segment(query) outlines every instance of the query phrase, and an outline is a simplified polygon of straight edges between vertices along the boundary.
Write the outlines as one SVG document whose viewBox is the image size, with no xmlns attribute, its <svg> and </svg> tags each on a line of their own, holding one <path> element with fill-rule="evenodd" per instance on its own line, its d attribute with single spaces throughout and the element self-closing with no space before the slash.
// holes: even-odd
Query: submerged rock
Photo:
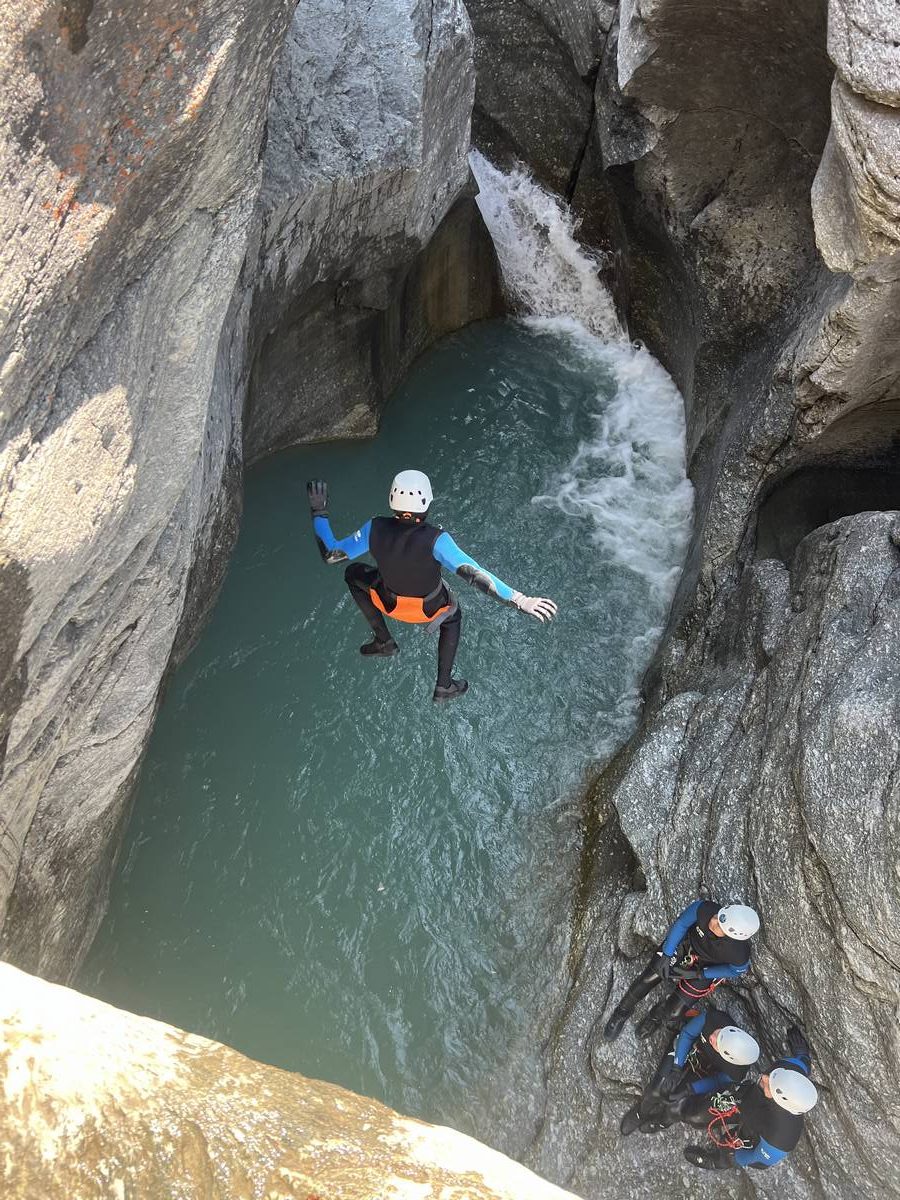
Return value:
<svg viewBox="0 0 900 1200">
<path fill-rule="evenodd" d="M 96 1196 L 248 1200 L 377 1200 L 566 1200 L 570 1196 L 499 1153 L 455 1131 L 399 1116 L 388 1108 L 334 1086 L 251 1061 L 227 1047 L 115 1008 L 0 964 L 0 1094 L 4 1096 L 0 1138 L 0 1174 L 8 1200 L 93 1200 Z"/>
</svg>

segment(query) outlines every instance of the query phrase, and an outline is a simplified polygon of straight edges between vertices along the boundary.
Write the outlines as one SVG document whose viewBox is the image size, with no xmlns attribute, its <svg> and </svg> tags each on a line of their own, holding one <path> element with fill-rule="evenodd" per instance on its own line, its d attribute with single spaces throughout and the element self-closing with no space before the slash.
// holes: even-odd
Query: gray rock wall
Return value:
<svg viewBox="0 0 900 1200">
<path fill-rule="evenodd" d="M 598 134 L 629 237 L 632 324 L 676 373 L 685 392 L 699 523 L 666 640 L 647 680 L 645 713 L 636 736 L 603 770 L 587 801 L 584 878 L 577 897 L 569 1001 L 547 1040 L 547 1103 L 532 1131 L 531 1165 L 584 1195 L 606 1196 L 613 1165 L 618 1196 L 886 1197 L 900 1195 L 900 1121 L 894 1101 L 900 1082 L 896 1013 L 900 987 L 898 849 L 900 714 L 895 638 L 900 614 L 900 339 L 898 335 L 900 116 L 895 89 L 897 21 L 879 2 L 831 3 L 826 41 L 824 6 L 624 1 L 598 82 Z M 725 1001 L 763 1032 L 770 1058 L 787 1024 L 798 1019 L 809 1030 L 822 1097 L 801 1148 L 773 1174 L 699 1176 L 680 1159 L 685 1134 L 620 1139 L 617 1122 L 665 1046 L 640 1044 L 629 1031 L 611 1047 L 599 1035 L 613 1003 L 678 911 L 700 893 L 757 903 L 764 917 L 752 979 Z"/>
<path fill-rule="evenodd" d="M 179 622 L 190 565 L 234 504 L 222 495 L 238 430 L 233 395 L 216 388 L 218 342 L 244 255 L 260 179 L 259 157 L 270 78 L 291 14 L 290 0 L 200 0 L 192 4 L 66 6 L 47 3 L 1 5 L 5 197 L 2 212 L 0 567 L 2 593 L 0 914 L 6 917 L 1 952 L 50 975 L 66 974 L 86 947 L 101 913 L 110 864 L 126 812 L 129 783 L 152 723 L 157 693 Z"/>
<path fill-rule="evenodd" d="M 493 249 L 474 206 L 467 159 L 475 81 L 471 28 L 462 0 L 392 0 L 362 9 L 350 0 L 320 0 L 316 23 L 297 17 L 275 78 L 259 216 L 260 225 L 249 332 L 250 392 L 245 431 L 245 456 L 249 461 L 296 440 L 373 435 L 386 397 L 418 354 L 438 337 L 472 320 L 501 311 Z"/>
</svg>

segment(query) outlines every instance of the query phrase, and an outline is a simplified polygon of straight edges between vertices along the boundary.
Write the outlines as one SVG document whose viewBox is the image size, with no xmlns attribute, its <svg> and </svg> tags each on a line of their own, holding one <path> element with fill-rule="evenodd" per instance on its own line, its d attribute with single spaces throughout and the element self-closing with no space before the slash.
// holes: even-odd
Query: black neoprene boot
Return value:
<svg viewBox="0 0 900 1200">
<path fill-rule="evenodd" d="M 468 682 L 463 679 L 455 679 L 451 678 L 449 686 L 444 687 L 439 684 L 434 688 L 433 699 L 436 702 L 443 702 L 460 696 L 468 690 Z"/>
<path fill-rule="evenodd" d="M 620 1124 L 620 1133 L 624 1136 L 628 1136 L 632 1134 L 640 1127 L 641 1123 L 640 1104 L 636 1104 L 625 1113 L 622 1118 Z"/>
<path fill-rule="evenodd" d="M 383 641 L 376 638 L 371 639 L 373 640 L 360 647 L 360 653 L 364 656 L 372 656 L 389 657 L 394 655 L 399 652 L 399 645 L 392 639 Z"/>
<path fill-rule="evenodd" d="M 636 1028 L 636 1036 L 640 1039 L 646 1039 L 652 1036 L 660 1027 L 661 1021 L 655 1010 L 651 1009 L 649 1013 L 640 1021 Z"/>
<path fill-rule="evenodd" d="M 603 1039 L 609 1042 L 615 1041 L 619 1037 L 630 1014 L 629 1012 L 623 1009 L 621 1005 L 617 1005 L 614 1009 L 603 1030 Z"/>
</svg>

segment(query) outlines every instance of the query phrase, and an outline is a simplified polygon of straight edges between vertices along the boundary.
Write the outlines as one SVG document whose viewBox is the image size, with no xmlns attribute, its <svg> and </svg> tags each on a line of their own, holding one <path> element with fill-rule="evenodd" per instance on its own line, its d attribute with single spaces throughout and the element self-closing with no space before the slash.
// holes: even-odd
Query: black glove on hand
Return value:
<svg viewBox="0 0 900 1200">
<path fill-rule="evenodd" d="M 662 949 L 656 950 L 656 958 L 655 965 L 658 972 L 662 979 L 667 980 L 671 980 L 673 965 L 676 960 L 676 955 L 668 956 Z"/>
<path fill-rule="evenodd" d="M 692 1164 L 702 1169 L 717 1170 L 730 1168 L 735 1166 L 733 1152 L 721 1147 L 689 1146 L 684 1149 L 684 1157 Z"/>
<path fill-rule="evenodd" d="M 663 1099 L 669 1098 L 677 1088 L 683 1076 L 683 1069 L 676 1064 L 674 1051 L 666 1055 L 658 1070 L 652 1086 L 653 1090 Z"/>
<path fill-rule="evenodd" d="M 322 480 L 312 480 L 307 483 L 307 494 L 312 517 L 327 515 L 327 501 L 328 497 L 327 484 Z"/>
<path fill-rule="evenodd" d="M 786 1040 L 786 1045 L 789 1057 L 800 1057 L 805 1058 L 808 1063 L 811 1059 L 811 1053 L 809 1044 L 802 1030 L 799 1026 L 793 1025 L 787 1029 Z"/>
<path fill-rule="evenodd" d="M 702 978 L 702 970 L 691 966 L 681 965 L 676 965 L 671 968 L 671 978 L 677 980 L 696 980 Z"/>
</svg>

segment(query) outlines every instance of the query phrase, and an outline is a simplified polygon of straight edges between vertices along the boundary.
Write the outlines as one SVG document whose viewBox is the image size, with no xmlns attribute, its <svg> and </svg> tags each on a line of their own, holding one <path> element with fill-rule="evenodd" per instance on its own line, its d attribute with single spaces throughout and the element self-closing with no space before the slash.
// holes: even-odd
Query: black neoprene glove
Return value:
<svg viewBox="0 0 900 1200">
<path fill-rule="evenodd" d="M 729 1169 L 735 1166 L 733 1152 L 723 1147 L 711 1146 L 687 1146 L 684 1151 L 684 1157 L 692 1164 L 702 1169 L 713 1170 Z"/>
<path fill-rule="evenodd" d="M 658 972 L 662 979 L 668 980 L 672 977 L 673 963 L 676 957 L 667 955 L 661 948 L 656 951 L 655 960 L 655 964 Z"/>
<path fill-rule="evenodd" d="M 316 479 L 307 482 L 307 494 L 312 517 L 321 516 L 327 516 L 327 510 L 328 490 L 325 481 Z"/>
<path fill-rule="evenodd" d="M 666 1055 L 657 1072 L 652 1084 L 652 1089 L 662 1098 L 668 1098 L 677 1088 L 684 1074 L 684 1069 L 676 1064 L 674 1051 Z"/>
<path fill-rule="evenodd" d="M 702 969 L 689 966 L 675 965 L 671 970 L 671 978 L 677 980 L 696 980 L 702 978 Z"/>
</svg>

